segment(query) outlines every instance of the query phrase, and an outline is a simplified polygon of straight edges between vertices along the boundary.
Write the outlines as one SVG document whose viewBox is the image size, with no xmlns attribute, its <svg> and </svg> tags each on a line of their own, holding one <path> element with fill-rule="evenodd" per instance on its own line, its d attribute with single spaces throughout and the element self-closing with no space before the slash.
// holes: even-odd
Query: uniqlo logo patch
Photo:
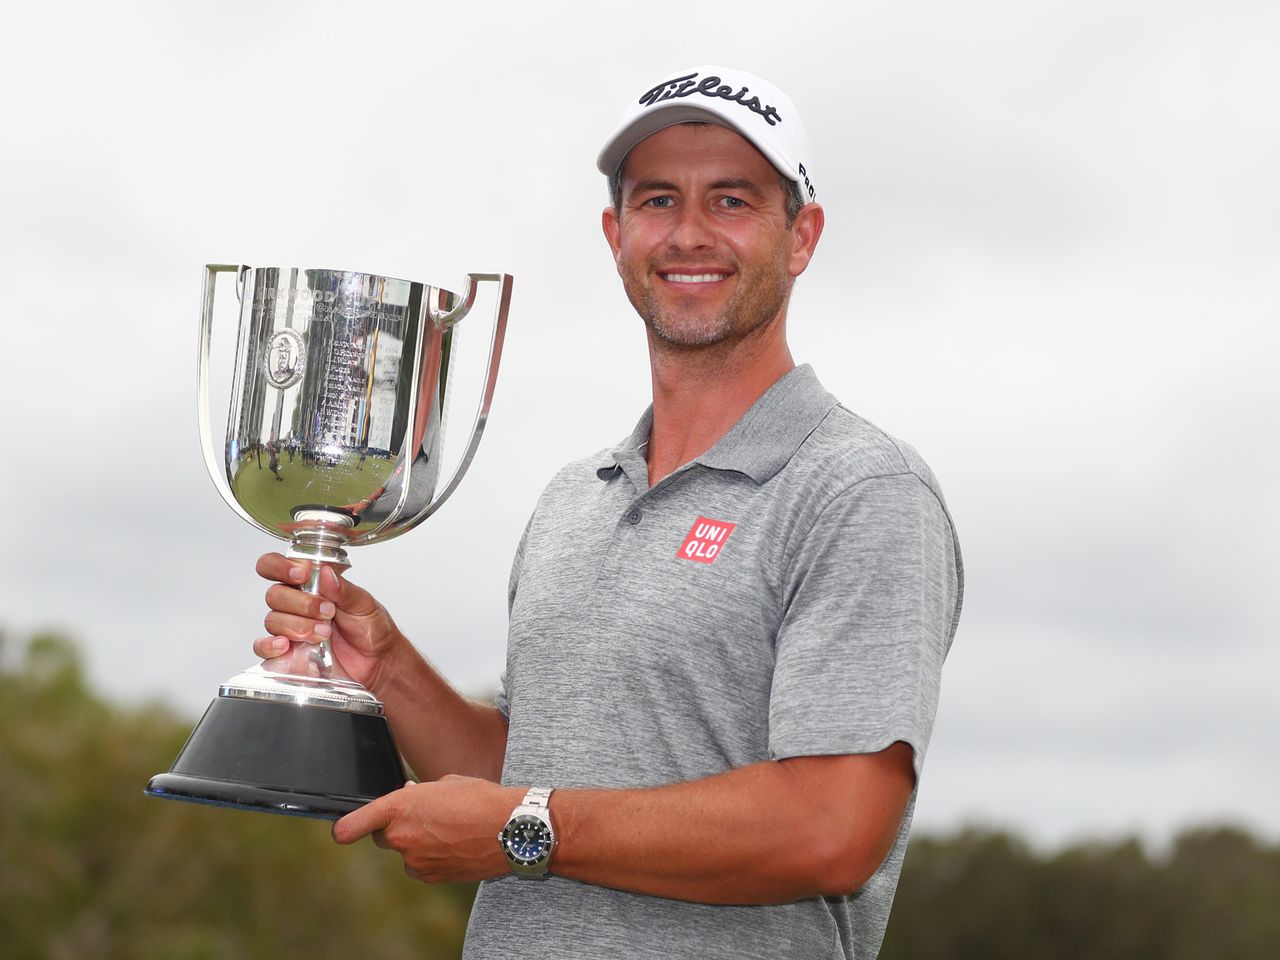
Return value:
<svg viewBox="0 0 1280 960">
<path fill-rule="evenodd" d="M 721 553 L 725 543 L 737 525 L 735 524 L 699 516 L 694 523 L 689 533 L 677 553 L 677 557 L 711 565 Z"/>
</svg>

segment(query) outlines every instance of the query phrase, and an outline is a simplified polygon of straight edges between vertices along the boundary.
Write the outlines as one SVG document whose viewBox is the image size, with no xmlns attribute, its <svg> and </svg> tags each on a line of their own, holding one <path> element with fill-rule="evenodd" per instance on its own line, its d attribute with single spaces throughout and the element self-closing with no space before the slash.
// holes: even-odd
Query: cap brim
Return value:
<svg viewBox="0 0 1280 960">
<path fill-rule="evenodd" d="M 612 176 L 620 167 L 628 153 L 644 139 L 668 127 L 689 122 L 708 122 L 733 130 L 749 141 L 785 176 L 794 181 L 798 181 L 797 172 L 771 149 L 758 143 L 747 130 L 729 120 L 721 113 L 684 102 L 678 102 L 651 108 L 618 130 L 599 153 L 597 160 L 597 169 L 606 176 Z"/>
</svg>

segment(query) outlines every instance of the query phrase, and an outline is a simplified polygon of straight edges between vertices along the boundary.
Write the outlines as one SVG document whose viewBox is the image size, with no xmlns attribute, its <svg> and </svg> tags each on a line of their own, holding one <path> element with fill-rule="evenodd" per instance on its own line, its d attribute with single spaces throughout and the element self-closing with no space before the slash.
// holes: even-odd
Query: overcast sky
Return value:
<svg viewBox="0 0 1280 960">
<path fill-rule="evenodd" d="M 939 475 L 962 538 L 969 587 L 921 792 L 917 824 L 941 829 L 972 821 L 1012 826 L 1045 843 L 1135 830 L 1156 841 L 1183 825 L 1227 818 L 1280 837 L 1277 505 L 1280 314 L 1280 8 L 1271 0 L 886 1 L 828 4 L 370 3 L 41 3 L 0 13 L 0 380 L 4 403 L 0 480 L 9 537 L 0 565 L 0 623 L 12 636 L 46 625 L 67 629 L 83 644 L 96 686 L 121 701 L 161 699 L 194 716 L 251 657 L 264 608 L 252 561 L 274 544 L 230 513 L 205 475 L 196 430 L 194 361 L 201 266 L 207 262 L 358 269 L 458 288 L 466 271 L 506 271 L 516 276 L 506 356 L 488 434 L 470 474 L 450 504 L 412 535 L 354 554 L 353 577 L 377 592 L 422 650 L 463 690 L 492 689 L 502 664 L 510 555 L 543 483 L 560 464 L 624 436 L 648 400 L 644 341 L 598 230 L 606 190 L 593 159 L 628 99 L 682 67 L 724 62 L 771 78 L 797 101 L 815 148 L 814 177 L 828 229 L 791 305 L 792 350 L 850 407 L 918 448 Z M 485 345 L 480 314 L 462 326 L 460 382 Z M 467 390 L 453 398 L 451 450 L 469 421 Z M 227 379 L 215 380 L 215 407 L 224 411 Z"/>
</svg>

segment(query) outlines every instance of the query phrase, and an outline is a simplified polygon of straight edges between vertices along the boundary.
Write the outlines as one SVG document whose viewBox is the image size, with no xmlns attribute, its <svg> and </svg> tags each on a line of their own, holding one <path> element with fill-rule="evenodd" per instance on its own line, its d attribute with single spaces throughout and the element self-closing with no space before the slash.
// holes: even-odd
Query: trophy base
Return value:
<svg viewBox="0 0 1280 960">
<path fill-rule="evenodd" d="M 219 691 L 220 697 L 268 701 L 306 706 L 326 707 L 332 709 L 380 716 L 383 712 L 381 702 L 360 683 L 338 676 L 321 677 L 271 671 L 263 664 L 251 667 L 221 685 Z"/>
<path fill-rule="evenodd" d="M 193 731 L 169 772 L 153 777 L 144 792 L 149 796 L 303 817 L 335 819 L 405 784 L 407 775 L 384 716 L 320 706 L 222 695 L 215 699 Z"/>
</svg>

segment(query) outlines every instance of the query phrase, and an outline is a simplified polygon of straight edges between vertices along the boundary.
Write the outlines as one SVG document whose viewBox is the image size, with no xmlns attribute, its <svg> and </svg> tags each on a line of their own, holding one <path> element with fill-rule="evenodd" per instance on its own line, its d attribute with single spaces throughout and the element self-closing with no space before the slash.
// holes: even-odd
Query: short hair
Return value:
<svg viewBox="0 0 1280 960">
<path fill-rule="evenodd" d="M 779 181 L 785 196 L 785 216 L 788 229 L 793 225 L 795 220 L 806 201 L 797 182 L 779 172 Z M 608 186 L 610 201 L 616 214 L 621 218 L 622 184 L 626 158 L 608 178 Z"/>
</svg>

